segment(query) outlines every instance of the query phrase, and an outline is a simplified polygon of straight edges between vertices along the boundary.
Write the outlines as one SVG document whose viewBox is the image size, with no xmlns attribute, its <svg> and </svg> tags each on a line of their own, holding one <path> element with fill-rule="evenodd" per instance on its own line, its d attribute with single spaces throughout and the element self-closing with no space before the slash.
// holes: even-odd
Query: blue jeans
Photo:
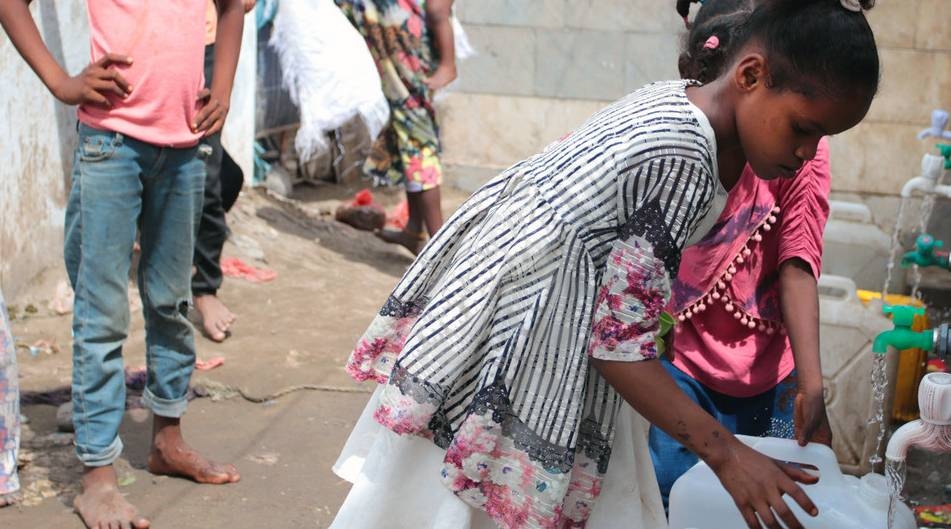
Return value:
<svg viewBox="0 0 951 529">
<path fill-rule="evenodd" d="M 746 398 L 732 397 L 711 390 L 673 365 L 665 356 L 660 360 L 677 384 L 686 394 L 732 433 L 751 436 L 793 438 L 793 410 L 797 387 L 795 371 L 775 387 L 761 394 Z M 699 461 L 698 457 L 673 438 L 652 425 L 649 436 L 649 446 L 665 509 L 668 508 L 670 491 L 675 481 Z"/>
<path fill-rule="evenodd" d="M 80 125 L 65 223 L 65 265 L 75 292 L 72 401 L 77 455 L 85 466 L 103 466 L 111 464 L 123 450 L 118 431 L 126 403 L 122 348 L 130 321 L 127 287 L 136 232 L 140 232 L 141 255 L 137 278 L 142 300 L 145 321 L 148 377 L 142 401 L 159 417 L 181 417 L 187 405 L 186 395 L 195 360 L 193 329 L 186 317 L 189 300 L 194 237 L 202 206 L 205 168 L 197 147 L 179 149 L 159 147 L 111 132 Z"/>
</svg>

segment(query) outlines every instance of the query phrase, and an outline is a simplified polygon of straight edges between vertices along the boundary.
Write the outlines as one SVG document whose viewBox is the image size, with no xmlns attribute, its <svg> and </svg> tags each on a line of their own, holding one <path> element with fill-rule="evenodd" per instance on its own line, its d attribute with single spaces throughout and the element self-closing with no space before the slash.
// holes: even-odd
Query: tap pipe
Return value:
<svg viewBox="0 0 951 529">
<path fill-rule="evenodd" d="M 923 378 L 920 385 L 918 397 L 921 419 L 908 423 L 897 430 L 892 436 L 886 449 L 886 458 L 890 460 L 903 461 L 907 454 L 908 448 L 912 446 L 937 453 L 951 453 L 951 373 L 930 373 Z"/>
<path fill-rule="evenodd" d="M 909 180 L 904 184 L 900 193 L 901 198 L 910 198 L 915 190 L 920 190 L 924 193 L 929 193 L 934 186 L 934 181 L 927 177 L 923 176 L 918 176 Z"/>
<path fill-rule="evenodd" d="M 918 446 L 927 442 L 929 438 L 929 429 L 924 422 L 919 419 L 908 423 L 902 426 L 892 434 L 886 448 L 885 456 L 886 460 L 903 461 L 906 457 L 908 450 L 911 446 Z"/>
<path fill-rule="evenodd" d="M 951 151 L 945 154 L 945 150 L 941 150 L 941 155 L 925 154 L 922 159 L 921 165 L 922 171 L 921 175 L 913 178 L 906 182 L 903 187 L 900 194 L 901 198 L 910 198 L 915 190 L 919 190 L 924 194 L 937 193 L 951 198 L 951 186 L 943 185 L 938 184 L 951 159 Z"/>
</svg>

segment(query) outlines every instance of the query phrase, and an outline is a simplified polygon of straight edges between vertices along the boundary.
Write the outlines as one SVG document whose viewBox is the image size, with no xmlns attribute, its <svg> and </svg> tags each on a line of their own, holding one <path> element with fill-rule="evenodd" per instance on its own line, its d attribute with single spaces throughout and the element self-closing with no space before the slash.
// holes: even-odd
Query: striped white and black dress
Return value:
<svg viewBox="0 0 951 529">
<path fill-rule="evenodd" d="M 594 115 L 576 131 L 535 156 L 513 166 L 481 188 L 457 211 L 411 266 L 355 348 L 346 367 L 356 380 L 377 380 L 382 386 L 371 403 L 374 420 L 397 434 L 413 434 L 431 440 L 444 454 L 440 471 L 432 478 L 471 506 L 484 510 L 495 523 L 504 528 L 583 527 L 591 513 L 609 462 L 621 398 L 589 364 L 589 357 L 635 362 L 656 357 L 655 337 L 659 316 L 669 297 L 671 277 L 677 272 L 681 249 L 718 216 L 726 195 L 717 177 L 715 136 L 705 117 L 685 96 L 686 81 L 650 84 Z"/>
</svg>

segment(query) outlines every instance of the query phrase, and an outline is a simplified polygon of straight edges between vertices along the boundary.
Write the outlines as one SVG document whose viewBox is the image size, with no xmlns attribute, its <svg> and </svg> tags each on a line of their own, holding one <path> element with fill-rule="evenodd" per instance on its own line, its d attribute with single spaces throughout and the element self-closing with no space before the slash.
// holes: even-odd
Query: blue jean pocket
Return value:
<svg viewBox="0 0 951 529">
<path fill-rule="evenodd" d="M 82 162 L 98 162 L 108 160 L 115 154 L 119 141 L 115 135 L 105 135 L 95 134 L 82 137 L 79 149 L 79 157 Z"/>
</svg>

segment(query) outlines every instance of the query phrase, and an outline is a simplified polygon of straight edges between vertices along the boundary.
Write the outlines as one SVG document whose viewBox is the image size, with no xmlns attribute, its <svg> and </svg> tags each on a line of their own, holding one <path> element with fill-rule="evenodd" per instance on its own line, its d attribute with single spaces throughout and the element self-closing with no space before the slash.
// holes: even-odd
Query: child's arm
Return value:
<svg viewBox="0 0 951 529">
<path fill-rule="evenodd" d="M 687 397 L 657 360 L 626 362 L 592 359 L 593 365 L 627 402 L 652 423 L 676 439 L 707 463 L 733 498 L 750 528 L 760 529 L 757 514 L 769 528 L 779 528 L 775 514 L 791 529 L 802 529 L 801 525 L 782 499 L 784 493 L 789 494 L 806 512 L 815 516 L 819 511 L 796 482 L 815 483 L 817 478 L 791 466 L 775 462 L 743 444 L 711 416 Z"/>
<path fill-rule="evenodd" d="M 427 86 L 434 91 L 443 88 L 454 80 L 457 76 L 455 60 L 455 47 L 453 31 L 451 20 L 451 9 L 453 0 L 428 0 L 426 4 L 426 15 L 427 25 L 432 37 L 439 59 L 439 63 L 435 71 L 426 81 Z"/>
<path fill-rule="evenodd" d="M 802 446 L 811 441 L 831 445 L 832 435 L 824 403 L 819 346 L 819 317 L 817 284 L 810 265 L 800 258 L 793 258 L 783 262 L 780 267 L 780 294 L 783 319 L 792 347 L 798 379 L 798 391 L 795 402 L 794 420 L 797 439 Z"/>
<path fill-rule="evenodd" d="M 0 23 L 21 55 L 55 97 L 64 103 L 72 105 L 83 104 L 93 104 L 110 108 L 111 104 L 103 94 L 110 91 L 120 97 L 125 97 L 132 91 L 132 87 L 119 72 L 110 66 L 114 64 L 132 64 L 132 57 L 110 53 L 88 66 L 78 76 L 70 77 L 56 61 L 44 43 L 28 8 L 29 1 L 21 0 L 0 0 Z"/>
<path fill-rule="evenodd" d="M 213 82 L 210 90 L 203 90 L 199 97 L 206 99 L 206 103 L 197 114 L 192 125 L 193 130 L 200 132 L 205 136 L 213 135 L 222 129 L 229 110 L 231 94 L 240 51 L 246 3 L 242 0 L 217 0 L 218 14 L 217 34 L 216 35 Z"/>
</svg>

